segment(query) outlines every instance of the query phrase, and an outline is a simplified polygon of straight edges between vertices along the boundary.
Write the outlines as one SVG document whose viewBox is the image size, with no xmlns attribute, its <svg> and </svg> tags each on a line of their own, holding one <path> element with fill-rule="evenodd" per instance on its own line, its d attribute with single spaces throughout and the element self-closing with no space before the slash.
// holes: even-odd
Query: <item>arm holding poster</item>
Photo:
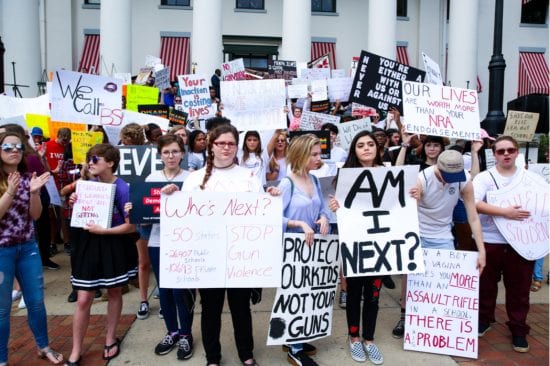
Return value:
<svg viewBox="0 0 550 366">
<path fill-rule="evenodd" d="M 486 264 L 486 255 L 480 220 L 475 206 L 473 185 L 471 181 L 468 181 L 462 190 L 461 194 L 466 210 L 468 220 L 479 255 L 478 255 L 476 268 L 479 270 L 480 277 Z"/>
</svg>

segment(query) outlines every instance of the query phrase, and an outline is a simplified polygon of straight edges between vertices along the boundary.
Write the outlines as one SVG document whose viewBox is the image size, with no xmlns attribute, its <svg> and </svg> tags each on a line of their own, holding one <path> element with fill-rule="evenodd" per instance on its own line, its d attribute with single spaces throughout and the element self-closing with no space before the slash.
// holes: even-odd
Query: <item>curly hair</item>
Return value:
<svg viewBox="0 0 550 366">
<path fill-rule="evenodd" d="M 131 145 L 145 145 L 145 139 L 144 128 L 140 125 L 136 123 L 129 123 L 122 128 L 120 132 L 120 139 L 127 138 L 132 141 Z"/>
</svg>

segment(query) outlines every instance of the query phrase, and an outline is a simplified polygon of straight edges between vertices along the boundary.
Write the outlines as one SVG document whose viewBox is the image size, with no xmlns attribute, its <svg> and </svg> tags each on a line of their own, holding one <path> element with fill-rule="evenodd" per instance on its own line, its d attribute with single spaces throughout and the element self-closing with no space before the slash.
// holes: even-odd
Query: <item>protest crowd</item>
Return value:
<svg viewBox="0 0 550 366">
<path fill-rule="evenodd" d="M 82 347 L 90 321 L 90 310 L 95 297 L 109 302 L 103 359 L 108 361 L 127 351 L 116 333 L 128 284 L 139 288 L 140 302 L 135 304 L 137 319 L 147 319 L 151 315 L 150 293 L 159 300 L 165 332 L 151 349 L 160 359 L 174 350 L 179 361 L 193 357 L 196 338 L 202 339 L 207 365 L 219 365 L 222 359 L 221 338 L 222 330 L 221 312 L 227 296 L 239 362 L 243 365 L 270 364 L 254 357 L 252 305 L 262 300 L 262 287 L 278 288 L 267 333 L 268 345 L 284 348 L 289 365 L 317 366 L 315 340 L 330 335 L 332 308 L 338 306 L 346 311 L 349 357 L 356 362 L 384 363 L 384 356 L 375 342 L 375 332 L 388 332 L 404 341 L 404 349 L 436 352 L 444 343 L 466 357 L 476 358 L 476 340 L 488 333 L 494 322 L 498 283 L 503 278 L 511 346 L 515 352 L 529 352 L 527 316 L 530 292 L 537 292 L 549 279 L 542 269 L 548 246 L 548 211 L 548 183 L 527 164 L 513 135 L 489 136 L 466 111 L 459 119 L 435 119 L 433 111 L 421 107 L 424 96 L 416 87 L 429 85 L 431 98 L 446 86 L 424 83 L 421 69 L 380 67 L 377 78 L 359 80 L 376 55 L 369 54 L 371 61 L 359 61 L 357 74 L 331 76 L 330 67 L 299 70 L 289 62 L 258 80 L 236 65 L 215 70 L 212 76 L 189 74 L 160 86 L 152 69 L 144 69 L 124 85 L 110 78 L 61 70 L 53 73 L 52 117 L 0 122 L 0 261 L 4 277 L 0 287 L 0 366 L 7 365 L 11 302 L 28 309 L 28 319 L 40 356 L 54 364 L 79 365 L 86 356 Z M 49 347 L 42 270 L 59 270 L 55 257 L 60 250 L 70 256 L 72 290 L 66 299 L 74 304 L 72 353 L 63 355 Z M 401 313 L 396 313 L 394 329 L 376 329 L 381 287 L 395 288 L 394 276 L 402 276 Z M 81 76 L 107 111 L 81 117 L 70 107 L 87 102 L 55 88 L 55 84 L 70 89 Z M 452 269 L 445 285 L 459 294 L 431 291 L 431 278 Z M 382 77 L 399 81 L 401 93 L 372 92 Z M 196 303 L 201 305 L 200 334 L 191 334 Z M 435 308 L 444 302 L 448 311 L 422 310 L 422 303 Z M 123 94 L 103 96 L 107 84 Z M 429 120 L 430 134 L 420 133 L 423 120 Z M 149 289 L 151 271 L 157 286 Z M 548 165 L 548 144 L 542 152 Z M 477 107 L 465 98 L 459 102 Z"/>
</svg>

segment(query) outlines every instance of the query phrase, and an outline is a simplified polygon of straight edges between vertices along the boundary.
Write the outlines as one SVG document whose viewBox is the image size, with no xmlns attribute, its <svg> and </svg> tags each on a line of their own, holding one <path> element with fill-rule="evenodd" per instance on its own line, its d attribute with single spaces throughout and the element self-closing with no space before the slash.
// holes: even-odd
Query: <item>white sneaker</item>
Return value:
<svg viewBox="0 0 550 366">
<path fill-rule="evenodd" d="M 18 308 L 21 309 L 26 309 L 26 305 L 23 297 L 22 296 L 18 305 Z"/>
<path fill-rule="evenodd" d="M 13 290 L 12 293 L 12 302 L 17 300 L 22 297 L 22 292 L 17 290 Z"/>
<path fill-rule="evenodd" d="M 352 359 L 358 362 L 365 362 L 367 359 L 363 346 L 361 341 L 351 342 L 351 340 L 349 340 L 349 346 L 350 352 Z"/>
<path fill-rule="evenodd" d="M 374 343 L 365 344 L 363 343 L 365 351 L 370 361 L 374 364 L 379 365 L 383 363 L 383 357 L 378 348 Z"/>
</svg>

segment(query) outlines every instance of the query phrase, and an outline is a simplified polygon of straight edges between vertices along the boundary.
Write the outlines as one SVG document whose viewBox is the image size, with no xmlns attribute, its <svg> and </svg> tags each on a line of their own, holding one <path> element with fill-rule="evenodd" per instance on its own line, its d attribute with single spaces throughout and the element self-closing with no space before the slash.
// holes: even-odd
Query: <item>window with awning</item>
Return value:
<svg viewBox="0 0 550 366">
<path fill-rule="evenodd" d="M 161 36 L 161 46 L 160 57 L 164 66 L 170 68 L 170 80 L 173 81 L 177 79 L 177 75 L 189 74 L 189 37 L 179 36 Z"/>
<path fill-rule="evenodd" d="M 78 68 L 78 72 L 99 74 L 99 63 L 100 59 L 99 55 L 100 43 L 100 34 L 84 34 L 84 45 Z"/>
<path fill-rule="evenodd" d="M 549 68 L 543 52 L 519 52 L 519 66 L 518 97 L 529 94 L 549 94 Z"/>
</svg>

